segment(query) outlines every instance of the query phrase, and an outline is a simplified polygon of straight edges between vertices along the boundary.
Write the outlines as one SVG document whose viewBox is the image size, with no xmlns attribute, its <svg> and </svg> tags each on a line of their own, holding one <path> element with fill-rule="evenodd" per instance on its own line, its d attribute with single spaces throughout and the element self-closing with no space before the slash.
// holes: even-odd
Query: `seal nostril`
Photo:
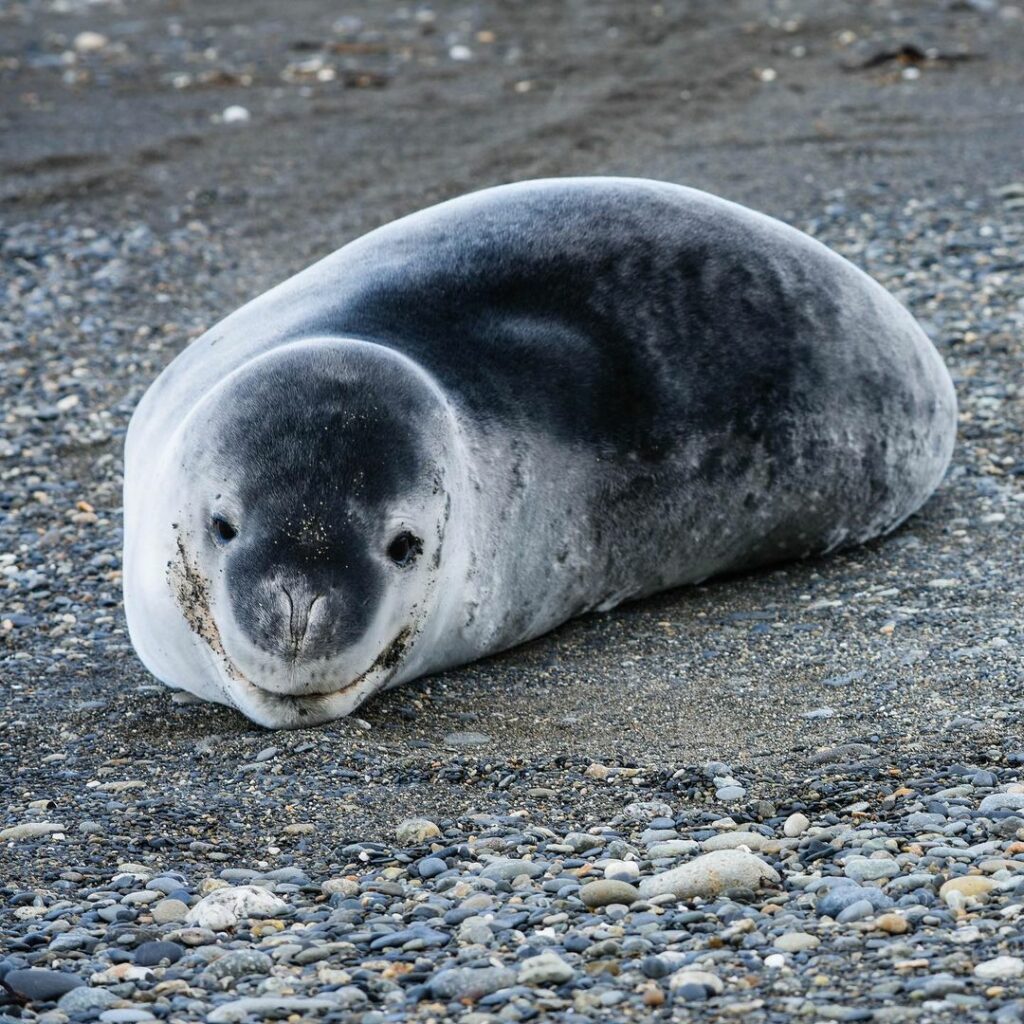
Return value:
<svg viewBox="0 0 1024 1024">
<path fill-rule="evenodd" d="M 300 648 L 308 630 L 313 608 L 323 595 L 315 595 L 306 603 L 300 599 L 296 599 L 288 589 L 282 586 L 282 590 L 287 598 L 289 611 L 289 633 L 291 641 L 291 648 L 290 653 L 293 660 L 298 658 Z"/>
</svg>

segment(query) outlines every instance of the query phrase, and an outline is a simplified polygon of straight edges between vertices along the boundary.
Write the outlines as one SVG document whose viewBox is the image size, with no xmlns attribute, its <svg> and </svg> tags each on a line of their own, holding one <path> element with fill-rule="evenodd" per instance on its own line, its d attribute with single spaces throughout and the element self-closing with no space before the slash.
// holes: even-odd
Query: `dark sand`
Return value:
<svg viewBox="0 0 1024 1024">
<path fill-rule="evenodd" d="M 758 794 L 800 779 L 797 765 L 821 746 L 850 741 L 941 758 L 1013 743 L 1021 705 L 1021 559 L 1020 394 L 1024 394 L 1019 326 L 1021 248 L 1006 244 L 999 285 L 955 324 L 946 287 L 962 264 L 969 298 L 983 283 L 949 239 L 987 219 L 1020 224 L 1021 214 L 992 191 L 1023 177 L 1024 23 L 958 3 L 726 2 L 643 4 L 560 2 L 441 4 L 426 27 L 389 4 L 347 3 L 345 14 L 364 19 L 360 32 L 333 32 L 337 4 L 225 0 L 215 3 L 103 4 L 63 15 L 36 1 L 0 11 L 0 216 L 7 227 L 30 222 L 56 239 L 68 223 L 104 232 L 144 222 L 159 240 L 199 222 L 190 250 L 140 274 L 146 287 L 118 291 L 106 315 L 120 324 L 115 354 L 99 358 L 83 341 L 92 409 L 110 409 L 110 437 L 88 449 L 67 445 L 36 473 L 60 490 L 59 508 L 31 510 L 20 430 L 41 437 L 58 425 L 8 414 L 6 471 L 0 553 L 53 531 L 39 573 L 70 566 L 40 589 L 0 588 L 0 621 L 13 610 L 36 618 L 0 633 L 1 769 L 24 800 L 53 796 L 69 824 L 89 814 L 89 779 L 143 779 L 155 804 L 128 811 L 121 837 L 104 848 L 113 863 L 155 833 L 179 845 L 193 837 L 260 854 L 291 806 L 318 824 L 315 846 L 387 836 L 398 818 L 531 805 L 531 815 L 585 826 L 606 796 L 576 788 L 547 799 L 525 789 L 558 786 L 562 767 L 592 760 L 643 765 L 656 775 L 713 758 L 744 766 Z M 49 615 L 90 605 L 86 559 L 119 549 L 119 445 L 131 406 L 155 374 L 193 335 L 247 299 L 370 228 L 440 199 L 502 181 L 563 174 L 636 174 L 696 185 L 810 228 L 893 286 L 943 342 L 968 414 L 1000 383 L 1003 407 L 989 433 L 961 445 L 951 481 L 897 536 L 833 558 L 677 592 L 573 623 L 530 646 L 376 698 L 353 720 L 306 732 L 269 734 L 224 707 L 175 704 L 130 655 L 119 605 L 109 630 L 50 635 Z M 60 325 L 22 325 L 15 314 L 4 361 L 21 368 L 4 402 L 34 405 L 75 351 Z M 105 49 L 64 68 L 51 65 L 83 29 L 108 36 Z M 66 511 L 76 499 L 96 505 L 97 523 L 70 527 Z M 469 730 L 490 737 L 485 746 L 452 750 L 444 737 Z M 320 54 L 336 74 L 320 83 L 312 70 L 284 70 Z M 226 125 L 210 119 L 236 103 L 251 112 L 248 123 Z M 89 311 L 82 290 L 68 287 L 67 323 Z M 251 772 L 240 767 L 269 745 L 282 753 Z M 113 454 L 107 478 L 96 478 L 96 459 Z M 469 46 L 471 60 L 452 60 L 451 46 Z M 116 596 L 116 562 L 105 581 Z"/>
</svg>

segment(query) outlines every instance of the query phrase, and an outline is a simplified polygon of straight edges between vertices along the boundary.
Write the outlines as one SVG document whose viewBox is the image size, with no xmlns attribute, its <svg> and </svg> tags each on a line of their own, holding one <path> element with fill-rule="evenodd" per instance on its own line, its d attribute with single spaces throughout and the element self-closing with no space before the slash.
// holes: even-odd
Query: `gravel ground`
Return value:
<svg viewBox="0 0 1024 1024">
<path fill-rule="evenodd" d="M 286 18 L 265 0 L 197 5 L 29 0 L 0 8 L 0 237 L 5 314 L 0 326 L 0 782 L 0 1019 L 222 1021 L 284 1017 L 351 1022 L 679 1019 L 1023 1020 L 1024 742 L 1021 731 L 1024 425 L 1024 11 L 988 0 L 941 3 L 483 3 L 427 8 L 293 1 Z M 781 216 L 852 258 L 894 291 L 923 322 L 954 372 L 961 404 L 961 444 L 941 492 L 894 537 L 833 558 L 701 586 L 582 620 L 509 654 L 383 695 L 348 720 L 315 730 L 270 734 L 225 709 L 184 701 L 148 678 L 128 646 L 119 599 L 121 442 L 134 401 L 174 352 L 243 300 L 372 226 L 449 195 L 504 180 L 564 173 L 637 173 L 698 185 Z"/>
</svg>

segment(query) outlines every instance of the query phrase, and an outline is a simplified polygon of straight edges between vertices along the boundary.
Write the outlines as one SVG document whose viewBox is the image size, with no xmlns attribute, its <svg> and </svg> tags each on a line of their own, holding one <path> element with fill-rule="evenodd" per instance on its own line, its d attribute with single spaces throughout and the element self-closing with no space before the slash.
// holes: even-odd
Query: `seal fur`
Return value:
<svg viewBox="0 0 1024 1024">
<path fill-rule="evenodd" d="M 917 509 L 939 484 L 951 456 L 956 422 L 955 391 L 939 355 L 909 313 L 878 284 L 815 240 L 775 220 L 691 188 L 636 179 L 593 178 L 525 182 L 464 196 L 394 222 L 355 241 L 230 315 L 178 356 L 143 397 L 128 431 L 125 483 L 125 602 L 132 639 L 145 664 L 165 682 L 232 705 L 269 727 L 308 724 L 347 714 L 374 691 L 529 640 L 575 615 L 723 573 L 830 551 L 889 532 Z M 417 563 L 398 572 L 382 555 L 402 521 L 416 521 Z M 226 546 L 209 535 L 217 501 L 240 528 Z"/>
</svg>

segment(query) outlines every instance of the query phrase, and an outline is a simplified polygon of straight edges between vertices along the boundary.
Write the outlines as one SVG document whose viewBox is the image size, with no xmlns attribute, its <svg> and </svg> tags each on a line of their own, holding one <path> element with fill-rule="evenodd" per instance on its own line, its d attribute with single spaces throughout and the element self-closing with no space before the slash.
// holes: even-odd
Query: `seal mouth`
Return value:
<svg viewBox="0 0 1024 1024">
<path fill-rule="evenodd" d="M 280 706 L 295 709 L 316 709 L 325 702 L 351 692 L 375 673 L 383 671 L 382 677 L 374 681 L 377 688 L 387 683 L 397 670 L 413 635 L 410 627 L 406 626 L 385 647 L 366 670 L 351 681 L 331 691 L 303 694 L 290 694 L 269 690 L 239 673 L 231 675 L 233 680 L 241 683 L 266 703 L 276 703 Z"/>
</svg>

